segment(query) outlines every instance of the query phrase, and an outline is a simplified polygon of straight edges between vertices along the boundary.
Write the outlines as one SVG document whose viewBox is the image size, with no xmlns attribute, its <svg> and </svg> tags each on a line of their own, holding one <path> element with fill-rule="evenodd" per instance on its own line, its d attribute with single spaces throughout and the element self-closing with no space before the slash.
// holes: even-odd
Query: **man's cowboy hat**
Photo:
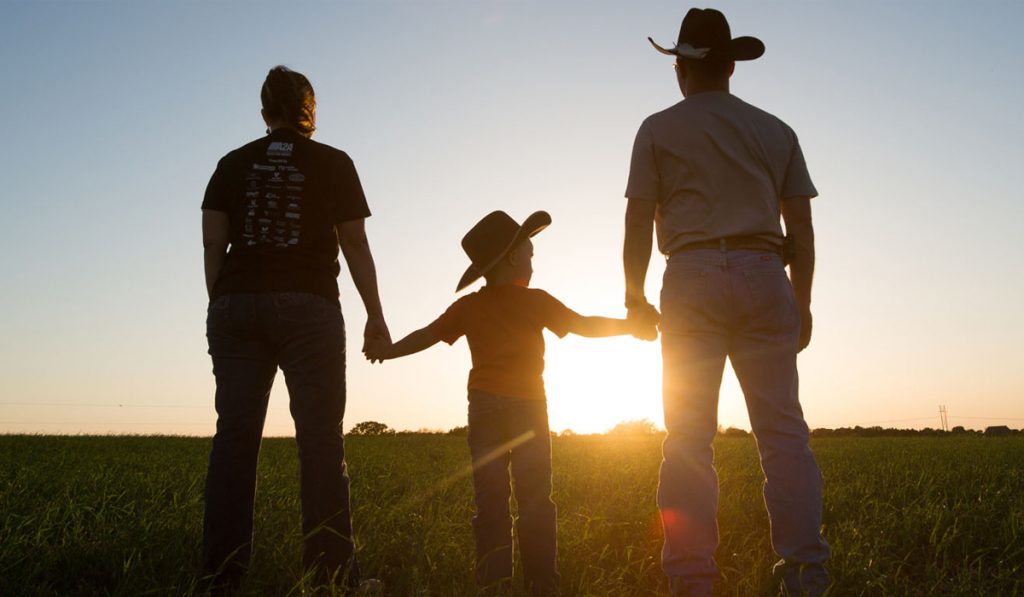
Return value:
<svg viewBox="0 0 1024 597">
<path fill-rule="evenodd" d="M 464 237 L 461 244 L 472 263 L 459 281 L 456 292 L 460 291 L 494 268 L 510 251 L 523 241 L 537 234 L 551 223 L 551 217 L 547 212 L 539 211 L 532 214 L 520 225 L 504 211 L 495 211 L 482 218 Z"/>
<path fill-rule="evenodd" d="M 671 49 L 663 48 L 648 37 L 651 44 L 661 53 L 687 59 L 702 60 L 706 58 L 739 61 L 758 59 L 765 52 L 765 45 L 758 38 L 747 36 L 732 39 L 729 25 L 723 13 L 717 10 L 690 8 L 682 22 L 676 46 Z"/>
</svg>

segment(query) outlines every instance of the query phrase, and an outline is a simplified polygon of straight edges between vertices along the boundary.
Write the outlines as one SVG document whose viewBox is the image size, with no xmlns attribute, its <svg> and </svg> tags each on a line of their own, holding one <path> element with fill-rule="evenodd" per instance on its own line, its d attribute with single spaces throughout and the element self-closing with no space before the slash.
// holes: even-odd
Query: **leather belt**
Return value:
<svg viewBox="0 0 1024 597">
<path fill-rule="evenodd" d="M 783 246 L 759 237 L 747 236 L 731 236 L 711 240 L 690 242 L 671 252 L 669 256 L 685 251 L 704 249 L 711 249 L 724 251 L 737 250 L 747 250 L 768 251 L 784 257 Z"/>
</svg>

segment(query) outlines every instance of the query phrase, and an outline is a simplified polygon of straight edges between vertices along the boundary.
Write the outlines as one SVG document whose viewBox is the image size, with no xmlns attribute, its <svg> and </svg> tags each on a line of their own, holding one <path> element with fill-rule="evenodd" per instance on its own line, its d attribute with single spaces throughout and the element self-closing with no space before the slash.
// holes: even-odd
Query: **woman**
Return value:
<svg viewBox="0 0 1024 597">
<path fill-rule="evenodd" d="M 337 283 L 339 245 L 368 315 L 363 341 L 390 341 L 378 294 L 374 264 L 363 225 L 370 213 L 353 162 L 343 151 L 310 140 L 315 127 L 315 98 L 311 84 L 303 75 L 279 65 L 269 71 L 261 91 L 262 113 L 268 134 L 223 156 L 209 183 L 202 206 L 206 282 L 210 299 L 206 329 L 216 382 L 217 428 L 211 451 L 206 488 L 203 559 L 204 571 L 214 587 L 232 588 L 239 583 L 250 558 L 257 461 L 270 391 L 278 366 L 284 372 L 299 450 L 304 566 L 315 569 L 321 582 L 345 576 L 350 584 L 356 583 L 348 483 L 341 426 L 345 405 L 345 336 Z"/>
</svg>

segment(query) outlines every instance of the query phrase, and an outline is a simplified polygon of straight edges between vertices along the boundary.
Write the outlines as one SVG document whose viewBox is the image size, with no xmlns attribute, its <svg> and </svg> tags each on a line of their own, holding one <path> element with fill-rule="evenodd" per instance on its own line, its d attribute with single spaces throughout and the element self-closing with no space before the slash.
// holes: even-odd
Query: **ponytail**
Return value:
<svg viewBox="0 0 1024 597">
<path fill-rule="evenodd" d="M 311 136 L 315 129 L 315 117 L 316 103 L 313 88 L 305 76 L 284 66 L 276 66 L 269 71 L 261 90 L 261 98 L 263 109 L 269 118 L 282 120 L 305 136 Z"/>
</svg>

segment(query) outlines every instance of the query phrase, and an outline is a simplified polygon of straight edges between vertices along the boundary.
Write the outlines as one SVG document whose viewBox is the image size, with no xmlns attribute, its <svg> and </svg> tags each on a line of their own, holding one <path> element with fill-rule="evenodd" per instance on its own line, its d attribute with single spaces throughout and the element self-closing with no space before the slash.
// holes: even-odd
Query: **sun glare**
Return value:
<svg viewBox="0 0 1024 597">
<path fill-rule="evenodd" d="M 648 419 L 659 427 L 663 426 L 661 399 L 661 360 L 659 343 L 648 343 L 629 338 L 584 339 L 569 335 L 561 340 L 548 340 L 545 375 L 551 429 L 558 431 L 569 429 L 577 433 L 598 433 L 606 431 L 622 420 Z"/>
<path fill-rule="evenodd" d="M 587 339 L 569 336 L 561 340 L 548 340 L 545 374 L 551 430 L 560 431 L 568 429 L 578 433 L 603 433 L 623 421 L 647 419 L 660 428 L 664 427 L 661 387 L 661 365 L 660 342 L 648 343 L 626 338 Z M 719 402 L 719 424 L 724 427 L 731 426 L 750 429 L 741 390 L 731 368 L 728 364 L 723 376 Z"/>
</svg>

